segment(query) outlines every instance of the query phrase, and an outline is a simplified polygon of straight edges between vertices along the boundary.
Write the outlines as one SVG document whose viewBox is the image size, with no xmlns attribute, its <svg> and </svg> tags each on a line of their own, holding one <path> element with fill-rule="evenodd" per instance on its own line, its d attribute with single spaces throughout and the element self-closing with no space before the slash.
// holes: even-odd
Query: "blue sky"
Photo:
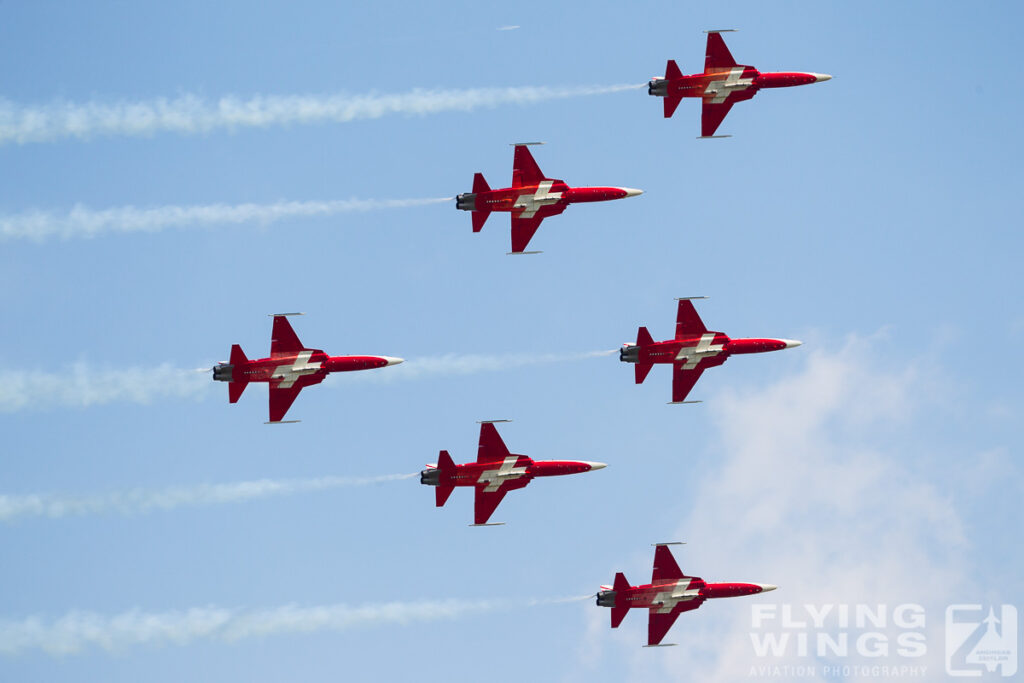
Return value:
<svg viewBox="0 0 1024 683">
<path fill-rule="evenodd" d="M 707 579 L 775 582 L 770 604 L 920 604 L 928 608 L 927 680 L 942 680 L 942 613 L 951 602 L 1021 604 L 1021 372 L 1012 354 L 1024 341 L 1020 270 L 1021 94 L 1009 83 L 1022 11 L 1017 3 L 677 3 L 623 4 L 291 3 L 277 7 L 189 2 L 1 5 L 0 226 L 87 210 L 450 197 L 469 189 L 478 170 L 497 188 L 511 178 L 512 141 L 545 140 L 534 154 L 544 172 L 573 184 L 644 188 L 639 199 L 570 208 L 544 224 L 531 244 L 542 256 L 508 258 L 508 217 L 494 215 L 479 236 L 451 203 L 80 237 L 0 240 L 0 308 L 3 312 L 1 506 L 0 679 L 24 681 L 471 679 L 650 680 L 663 677 L 735 680 L 761 662 L 750 646 L 751 600 L 713 602 L 678 620 L 669 650 L 643 650 L 644 615 L 632 613 L 616 632 L 593 602 L 526 603 L 591 594 L 621 570 L 636 583 L 649 577 L 653 541 L 684 540 L 676 555 L 684 570 Z M 763 93 L 733 109 L 720 130 L 731 140 L 699 141 L 699 105 L 685 100 L 671 121 L 642 89 L 437 113 L 128 135 L 110 131 L 21 143 L 8 136 L 26 113 L 194 98 L 326 97 L 487 88 L 640 85 L 675 58 L 685 73 L 701 70 L 706 28 L 741 28 L 726 39 L 736 59 L 761 69 L 830 72 L 830 83 Z M 598 473 L 538 482 L 507 497 L 495 517 L 507 527 L 471 529 L 471 494 L 459 490 L 441 511 L 416 478 L 142 511 L 108 502 L 173 487 L 413 473 L 446 448 L 458 462 L 473 458 L 479 419 L 499 419 L 509 448 L 538 459 L 575 458 L 609 463 Z M 401 355 L 407 365 L 352 377 L 333 376 L 302 395 L 290 412 L 302 424 L 267 428 L 265 387 L 251 386 L 237 406 L 227 404 L 226 388 L 191 370 L 224 359 L 235 342 L 254 358 L 269 350 L 270 313 L 293 310 L 300 339 L 327 352 Z M 731 335 L 802 338 L 799 350 L 734 359 L 703 376 L 692 406 L 669 406 L 670 372 L 657 367 L 639 388 L 614 356 L 583 357 L 633 339 L 640 324 L 662 339 L 672 334 L 675 296 L 710 295 L 698 308 L 708 326 Z M 100 496 L 92 512 L 53 517 L 8 512 L 34 494 L 60 501 Z M 216 613 L 231 622 L 225 632 L 196 626 Z"/>
</svg>

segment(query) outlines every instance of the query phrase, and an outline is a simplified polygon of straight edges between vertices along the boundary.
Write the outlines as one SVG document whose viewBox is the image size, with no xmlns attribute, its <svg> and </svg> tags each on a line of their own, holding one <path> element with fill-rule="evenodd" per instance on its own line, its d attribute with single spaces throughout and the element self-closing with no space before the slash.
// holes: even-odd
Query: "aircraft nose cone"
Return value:
<svg viewBox="0 0 1024 683">
<path fill-rule="evenodd" d="M 395 357 L 387 357 L 385 356 L 383 357 L 386 361 L 386 365 L 389 366 L 400 364 L 404 362 L 404 359 Z"/>
<path fill-rule="evenodd" d="M 777 586 L 770 584 L 755 584 L 761 588 L 761 592 L 773 591 L 777 589 Z"/>
<path fill-rule="evenodd" d="M 626 193 L 626 197 L 630 197 L 637 196 L 643 194 L 643 190 L 630 188 L 618 188 Z"/>
<path fill-rule="evenodd" d="M 590 467 L 590 471 L 605 468 L 607 465 L 604 463 L 598 462 L 582 461 Z"/>
<path fill-rule="evenodd" d="M 832 76 L 827 74 L 823 74 L 811 73 L 815 78 L 815 82 L 820 82 L 830 80 L 832 79 Z"/>
<path fill-rule="evenodd" d="M 802 345 L 802 341 L 796 340 L 783 339 L 781 340 L 785 345 L 785 349 L 797 347 Z"/>
</svg>

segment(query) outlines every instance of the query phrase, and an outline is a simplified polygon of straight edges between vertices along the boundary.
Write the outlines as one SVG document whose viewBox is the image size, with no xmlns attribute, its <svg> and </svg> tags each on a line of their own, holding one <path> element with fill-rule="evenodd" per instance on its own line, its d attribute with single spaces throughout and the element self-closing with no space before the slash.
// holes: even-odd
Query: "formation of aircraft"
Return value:
<svg viewBox="0 0 1024 683">
<path fill-rule="evenodd" d="M 831 75 L 808 72 L 760 72 L 752 66 L 740 65 L 736 63 L 720 34 L 727 31 L 708 31 L 704 73 L 683 75 L 674 60 L 668 60 L 665 76 L 652 78 L 647 86 L 650 95 L 664 98 L 664 118 L 670 118 L 683 98 L 702 98 L 701 138 L 728 137 L 714 135 L 719 126 L 735 103 L 753 98 L 760 89 L 797 86 L 830 80 Z"/>
<path fill-rule="evenodd" d="M 286 316 L 302 314 L 276 314 L 274 318 L 270 357 L 249 361 L 239 345 L 232 345 L 230 359 L 212 368 L 214 380 L 228 382 L 229 402 L 236 403 L 250 381 L 269 383 L 269 424 L 285 422 L 284 417 L 302 389 L 321 382 L 330 373 L 380 368 L 401 363 L 404 359 L 386 356 L 329 356 L 321 350 L 305 348 L 294 332 Z M 570 188 L 564 181 L 546 177 L 536 163 L 528 147 L 543 142 L 515 144 L 512 186 L 492 190 L 481 173 L 475 173 L 472 192 L 456 196 L 456 209 L 470 211 L 473 231 L 479 233 L 492 211 L 511 213 L 511 254 L 528 254 L 527 246 L 545 218 L 562 213 L 569 204 L 619 199 L 640 195 L 642 190 L 619 187 Z M 535 477 L 574 474 L 604 468 L 605 463 L 569 460 L 537 461 L 523 455 L 510 453 L 494 425 L 496 421 L 482 421 L 476 461 L 456 465 L 446 449 L 420 473 L 421 484 L 435 487 L 435 505 L 442 508 L 457 486 L 474 487 L 474 526 L 492 526 L 490 518 L 508 491 L 526 487 Z M 655 364 L 671 364 L 673 370 L 672 403 L 692 403 L 685 400 L 705 369 L 723 364 L 731 355 L 773 351 L 800 346 L 800 341 L 764 338 L 732 339 L 720 332 L 708 331 L 692 304 L 692 298 L 679 298 L 675 338 L 655 343 L 646 327 L 639 327 L 636 343 L 623 344 L 619 360 L 635 364 L 635 383 L 641 384 Z M 752 98 L 760 89 L 794 86 L 829 80 L 831 75 L 795 72 L 763 73 L 735 62 L 718 31 L 708 31 L 705 68 L 702 74 L 683 75 L 674 61 L 668 61 L 665 76 L 650 80 L 648 94 L 664 98 L 664 117 L 670 118 L 684 97 L 702 98 L 702 137 L 716 137 L 717 129 L 734 103 Z M 651 583 L 632 586 L 620 571 L 611 586 L 602 586 L 596 597 L 598 605 L 611 608 L 611 626 L 617 628 L 631 608 L 649 608 L 648 647 L 659 646 L 680 613 L 697 609 L 708 599 L 751 595 L 777 589 L 775 585 L 751 583 L 711 583 L 682 573 L 666 543 L 657 544 Z"/>
<path fill-rule="evenodd" d="M 490 213 L 495 211 L 511 213 L 511 254 L 541 253 L 524 251 L 544 219 L 562 213 L 569 204 L 612 200 L 641 195 L 643 190 L 618 187 L 593 187 L 571 188 L 564 181 L 546 177 L 538 166 L 529 150 L 528 145 L 544 144 L 535 142 L 515 144 L 512 184 L 509 188 L 491 189 L 481 173 L 475 173 L 472 192 L 459 194 L 456 198 L 456 207 L 461 210 L 472 211 L 472 232 L 480 232 Z"/>
<path fill-rule="evenodd" d="M 681 571 L 668 546 L 678 543 L 661 543 L 656 545 L 651 583 L 632 586 L 621 571 L 615 575 L 613 586 L 602 585 L 596 596 L 597 605 L 611 608 L 611 627 L 617 629 L 631 608 L 649 608 L 648 639 L 646 647 L 669 646 L 661 642 L 680 614 L 697 609 L 708 599 L 723 598 L 757 594 L 777 589 L 776 585 L 752 583 L 709 583 L 698 577 L 688 576 Z"/>
<path fill-rule="evenodd" d="M 285 415 L 303 388 L 322 382 L 329 373 L 373 369 L 402 363 L 404 359 L 387 356 L 329 356 L 323 350 L 306 348 L 297 337 L 286 317 L 299 313 L 274 314 L 270 357 L 254 360 L 248 359 L 238 343 L 232 346 L 229 361 L 220 363 L 212 369 L 214 380 L 228 382 L 229 402 L 236 404 L 249 382 L 267 382 L 269 386 L 269 424 L 283 423 Z"/>
<path fill-rule="evenodd" d="M 436 507 L 442 507 L 457 486 L 474 487 L 474 526 L 489 526 L 488 521 L 496 508 L 509 491 L 525 487 L 536 477 L 573 474 L 605 468 L 605 463 L 567 460 L 536 461 L 526 456 L 510 453 L 494 425 L 507 420 L 482 421 L 476 462 L 456 465 L 447 450 L 440 451 L 438 462 L 427 466 L 421 473 L 421 484 L 435 487 Z"/>
<path fill-rule="evenodd" d="M 646 327 L 639 327 L 636 343 L 625 343 L 620 350 L 620 361 L 635 364 L 635 384 L 643 383 L 654 364 L 671 364 L 673 369 L 672 404 L 689 403 L 686 398 L 705 369 L 723 364 L 731 355 L 768 352 L 801 346 L 802 342 L 794 340 L 761 338 L 731 339 L 723 333 L 708 331 L 692 304 L 692 299 L 699 299 L 704 297 L 679 298 L 675 337 L 669 340 L 655 342 Z"/>
</svg>

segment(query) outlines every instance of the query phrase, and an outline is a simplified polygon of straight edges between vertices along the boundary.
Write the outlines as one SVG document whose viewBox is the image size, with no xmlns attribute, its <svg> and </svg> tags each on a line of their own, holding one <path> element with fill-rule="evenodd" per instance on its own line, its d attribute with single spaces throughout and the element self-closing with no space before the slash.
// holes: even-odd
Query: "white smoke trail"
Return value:
<svg viewBox="0 0 1024 683">
<path fill-rule="evenodd" d="M 476 88 L 472 89 L 420 89 L 394 94 L 268 95 L 244 99 L 230 95 L 211 101 L 192 94 L 150 100 L 76 103 L 59 101 L 43 105 L 23 105 L 0 99 L 0 145 L 50 141 L 65 138 L 89 139 L 95 136 L 143 136 L 165 131 L 192 134 L 221 129 L 329 122 L 343 123 L 363 119 L 374 119 L 393 114 L 425 115 L 449 111 L 469 111 L 509 104 L 524 105 L 553 100 L 618 92 L 641 87 L 637 85 L 609 85 L 605 86 Z"/>
<path fill-rule="evenodd" d="M 8 522 L 23 517 L 39 517 L 60 518 L 73 515 L 99 514 L 109 512 L 132 515 L 158 510 L 166 511 L 185 506 L 199 506 L 242 502 L 262 498 L 410 479 L 419 473 L 410 473 L 365 477 L 345 477 L 331 476 L 302 479 L 266 479 L 220 484 L 205 484 L 183 487 L 171 487 L 159 490 L 132 489 L 128 491 L 86 496 L 61 496 L 49 494 L 0 495 L 0 522 Z"/>
<path fill-rule="evenodd" d="M 148 404 L 163 398 L 202 399 L 217 388 L 208 373 L 176 368 L 166 364 L 154 367 L 97 368 L 84 363 L 76 363 L 63 373 L 36 371 L 0 371 L 0 413 L 30 409 L 61 407 L 87 407 L 117 402 Z M 336 387 L 351 381 L 387 382 L 451 375 L 464 375 L 512 369 L 535 365 L 566 362 L 614 354 L 616 350 L 561 354 L 543 353 L 538 354 L 518 353 L 491 355 L 469 354 L 448 354 L 409 360 L 398 366 L 366 372 L 341 373 L 338 378 L 328 381 Z"/>
<path fill-rule="evenodd" d="M 337 630 L 382 624 L 405 624 L 455 619 L 466 615 L 519 607 L 564 602 L 563 597 L 552 600 L 455 600 L 399 602 L 353 606 L 342 604 L 305 607 L 292 604 L 261 610 L 248 610 L 209 606 L 177 611 L 150 613 L 134 610 L 111 616 L 90 612 L 74 611 L 50 622 L 36 616 L 20 619 L 0 619 L 0 654 L 17 655 L 27 651 L 40 650 L 52 655 L 76 654 L 94 646 L 109 651 L 120 651 L 134 645 L 171 643 L 181 645 L 202 639 L 227 642 L 286 633 L 307 633 L 326 630 Z"/>
<path fill-rule="evenodd" d="M 407 360 L 403 364 L 379 373 L 366 373 L 366 378 L 385 382 L 434 376 L 463 375 L 506 370 L 536 365 L 567 362 L 611 355 L 618 350 L 605 350 L 573 353 L 515 353 L 490 355 L 480 354 L 461 354 L 453 353 Z"/>
<path fill-rule="evenodd" d="M 260 204 L 255 203 L 192 205 L 168 205 L 145 208 L 126 206 L 103 209 L 94 209 L 77 204 L 68 212 L 33 210 L 15 214 L 0 215 L 0 240 L 29 239 L 40 243 L 50 237 L 69 238 L 91 238 L 104 233 L 154 232 L 174 227 L 191 227 L 251 223 L 263 226 L 285 219 L 297 217 L 330 216 L 342 213 L 363 212 L 378 209 L 414 207 L 446 202 L 451 198 L 427 199 L 288 201 Z"/>
<path fill-rule="evenodd" d="M 147 404 L 156 399 L 167 397 L 180 398 L 201 398 L 210 388 L 210 379 L 193 371 L 174 368 L 166 364 L 154 367 L 93 368 L 84 363 L 76 363 L 63 373 L 35 371 L 0 371 L 0 412 L 12 412 L 29 407 L 45 407 L 52 406 L 85 407 L 119 401 Z"/>
</svg>

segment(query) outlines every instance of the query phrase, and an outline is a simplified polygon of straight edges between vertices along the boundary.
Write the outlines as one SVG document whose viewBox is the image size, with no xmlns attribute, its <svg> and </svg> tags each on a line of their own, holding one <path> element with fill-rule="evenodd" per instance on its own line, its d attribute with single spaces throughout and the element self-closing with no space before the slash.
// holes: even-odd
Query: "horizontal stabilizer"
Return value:
<svg viewBox="0 0 1024 683">
<path fill-rule="evenodd" d="M 247 363 L 248 360 L 240 345 L 236 344 L 231 347 L 229 363 L 236 366 Z"/>
<path fill-rule="evenodd" d="M 616 591 L 622 591 L 627 590 L 631 587 L 628 581 L 622 572 L 617 572 L 613 584 L 612 589 Z"/>
<path fill-rule="evenodd" d="M 618 627 L 624 619 L 630 608 L 628 605 L 626 606 L 617 606 L 611 608 L 611 627 L 614 628 Z"/>
<path fill-rule="evenodd" d="M 481 527 L 500 526 L 505 525 L 505 523 L 474 523 L 467 526 L 474 527 Z"/>
<path fill-rule="evenodd" d="M 449 484 L 443 484 L 436 487 L 435 492 L 435 507 L 443 507 L 449 497 L 452 493 L 455 487 Z"/>
<path fill-rule="evenodd" d="M 485 210 L 483 211 L 472 211 L 471 214 L 472 228 L 474 233 L 480 232 L 491 212 Z"/>
<path fill-rule="evenodd" d="M 268 421 L 263 424 L 289 424 L 298 423 L 302 420 L 278 420 L 276 421 Z"/>
<path fill-rule="evenodd" d="M 731 135 L 707 135 L 697 136 L 696 140 L 697 139 L 721 139 L 730 138 L 733 136 Z"/>
<path fill-rule="evenodd" d="M 670 93 L 665 96 L 664 101 L 664 118 L 671 118 L 682 100 L 682 95 L 675 93 Z"/>
<path fill-rule="evenodd" d="M 443 472 L 455 469 L 455 465 L 448 451 L 442 450 L 439 454 L 437 468 Z"/>
<path fill-rule="evenodd" d="M 642 384 L 653 367 L 653 363 L 641 363 L 639 362 L 635 364 L 635 384 Z"/>
<path fill-rule="evenodd" d="M 506 252 L 506 255 L 527 255 L 540 254 L 544 251 L 514 251 Z"/>
<path fill-rule="evenodd" d="M 695 404 L 702 403 L 702 400 L 692 400 L 690 401 L 675 401 L 667 402 L 667 405 L 676 405 L 691 404 Z"/>
<path fill-rule="evenodd" d="M 232 381 L 228 383 L 229 395 L 229 402 L 233 404 L 238 401 L 245 389 L 248 383 L 247 381 L 242 381 L 238 382 Z"/>
<path fill-rule="evenodd" d="M 665 77 L 666 80 L 671 80 L 683 78 L 683 75 L 675 60 L 668 60 L 666 68 Z"/>
<path fill-rule="evenodd" d="M 655 342 L 646 327 L 641 327 L 638 329 L 636 345 L 639 347 L 650 345 Z"/>
<path fill-rule="evenodd" d="M 676 646 L 676 643 L 661 643 L 659 644 L 650 644 L 642 646 L 648 648 L 663 647 L 667 647 Z"/>
<path fill-rule="evenodd" d="M 473 182 L 472 191 L 475 195 L 475 193 L 487 192 L 491 190 L 490 186 L 485 179 L 482 173 L 475 173 Z"/>
</svg>

